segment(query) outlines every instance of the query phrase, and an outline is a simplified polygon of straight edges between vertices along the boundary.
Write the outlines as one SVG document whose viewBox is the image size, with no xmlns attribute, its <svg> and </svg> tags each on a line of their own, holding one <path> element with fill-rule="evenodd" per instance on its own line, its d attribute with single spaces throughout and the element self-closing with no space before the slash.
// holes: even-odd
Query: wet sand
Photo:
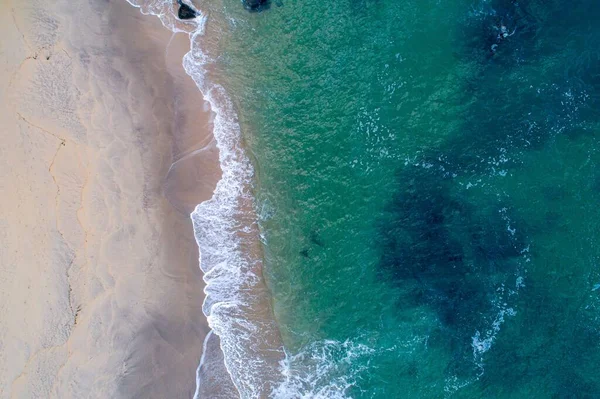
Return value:
<svg viewBox="0 0 600 399">
<path fill-rule="evenodd" d="M 0 231 L 2 242 L 0 256 L 0 398 L 191 398 L 195 388 L 195 371 L 201 356 L 203 340 L 209 330 L 201 310 L 203 284 L 189 214 L 194 205 L 209 198 L 219 177 L 218 154 L 211 132 L 211 113 L 191 79 L 184 72 L 180 62 L 189 45 L 187 34 L 172 35 L 155 17 L 144 16 L 123 0 L 108 1 L 56 2 L 6 0 L 0 3 L 0 131 L 3 136 L 0 157 Z"/>
</svg>

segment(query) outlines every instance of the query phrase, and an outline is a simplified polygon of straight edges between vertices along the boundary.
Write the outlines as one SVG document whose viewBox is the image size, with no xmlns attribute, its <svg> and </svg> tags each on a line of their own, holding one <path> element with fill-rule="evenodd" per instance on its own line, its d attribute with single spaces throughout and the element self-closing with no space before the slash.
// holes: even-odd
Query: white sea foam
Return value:
<svg viewBox="0 0 600 399">
<path fill-rule="evenodd" d="M 248 247 L 241 233 L 248 232 L 257 219 L 247 214 L 252 210 L 253 200 L 249 188 L 253 175 L 253 168 L 240 143 L 241 133 L 234 108 L 223 87 L 209 81 L 207 68 L 215 61 L 207 52 L 203 43 L 206 19 L 199 9 L 200 16 L 194 20 L 183 21 L 177 20 L 174 2 L 170 0 L 126 0 L 132 5 L 141 9 L 142 13 L 157 16 L 165 27 L 174 32 L 184 32 L 190 35 L 191 50 L 184 56 L 183 63 L 184 69 L 193 79 L 215 114 L 213 133 L 217 143 L 222 174 L 211 199 L 198 205 L 191 215 L 196 241 L 200 250 L 200 266 L 204 273 L 206 299 L 202 308 L 212 329 L 219 336 L 226 368 L 242 398 L 265 397 L 281 377 L 276 358 L 283 358 L 283 354 L 276 355 L 281 349 L 267 341 L 275 327 L 273 320 L 260 313 L 256 292 L 265 293 L 257 259 L 252 259 L 244 248 Z M 205 361 L 203 356 L 198 371 Z"/>
<path fill-rule="evenodd" d="M 375 350 L 363 344 L 348 340 L 342 342 L 333 340 L 315 341 L 294 355 L 287 354 L 281 365 L 284 379 L 272 392 L 271 397 L 278 399 L 342 399 L 349 398 L 349 393 L 356 383 L 356 378 L 360 372 L 364 371 L 369 363 L 366 359 L 374 354 Z"/>
</svg>

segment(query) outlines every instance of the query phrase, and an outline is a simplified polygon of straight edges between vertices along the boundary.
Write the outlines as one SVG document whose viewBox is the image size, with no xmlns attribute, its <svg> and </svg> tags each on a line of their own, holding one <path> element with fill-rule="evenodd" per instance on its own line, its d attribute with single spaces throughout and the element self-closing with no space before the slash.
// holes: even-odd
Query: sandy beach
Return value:
<svg viewBox="0 0 600 399">
<path fill-rule="evenodd" d="M 145 16 L 123 0 L 68 2 L 23 1 L 4 0 L 0 4 L 0 130 L 3 140 L 0 158 L 0 235 L 0 398 L 191 398 L 195 389 L 195 372 L 200 360 L 203 341 L 209 329 L 202 312 L 203 284 L 189 214 L 196 204 L 209 199 L 220 176 L 218 154 L 212 134 L 211 111 L 180 62 L 189 45 L 187 34 L 172 35 L 155 17 Z"/>
</svg>

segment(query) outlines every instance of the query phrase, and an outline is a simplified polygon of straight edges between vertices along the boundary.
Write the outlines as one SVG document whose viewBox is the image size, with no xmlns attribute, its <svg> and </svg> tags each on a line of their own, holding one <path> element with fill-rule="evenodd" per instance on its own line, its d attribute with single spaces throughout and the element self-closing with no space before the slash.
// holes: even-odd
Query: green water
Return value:
<svg viewBox="0 0 600 399">
<path fill-rule="evenodd" d="M 273 397 L 424 398 L 446 397 L 559 398 L 600 398 L 600 210 L 600 125 L 600 3 L 593 1 L 490 1 L 286 0 L 260 13 L 247 13 L 236 0 L 225 1 L 229 32 L 223 42 L 220 63 L 243 128 L 244 139 L 256 171 L 255 189 L 266 258 L 265 277 L 272 292 L 274 307 L 288 356 L 289 380 Z M 510 36 L 498 39 L 503 24 Z"/>
</svg>

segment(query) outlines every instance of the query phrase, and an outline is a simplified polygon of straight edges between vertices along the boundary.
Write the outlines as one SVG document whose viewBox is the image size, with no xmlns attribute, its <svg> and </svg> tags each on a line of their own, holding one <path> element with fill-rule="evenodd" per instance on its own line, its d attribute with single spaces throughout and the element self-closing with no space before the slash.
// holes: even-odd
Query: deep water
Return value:
<svg viewBox="0 0 600 399">
<path fill-rule="evenodd" d="M 229 29 L 220 42 L 222 79 L 236 107 L 246 146 L 255 168 L 255 191 L 266 262 L 265 274 L 288 357 L 284 382 L 273 393 L 273 397 L 432 398 L 600 398 L 600 168 L 600 1 L 514 0 L 391 1 L 387 0 L 286 0 L 251 14 L 236 0 L 226 0 L 221 11 Z"/>
</svg>

